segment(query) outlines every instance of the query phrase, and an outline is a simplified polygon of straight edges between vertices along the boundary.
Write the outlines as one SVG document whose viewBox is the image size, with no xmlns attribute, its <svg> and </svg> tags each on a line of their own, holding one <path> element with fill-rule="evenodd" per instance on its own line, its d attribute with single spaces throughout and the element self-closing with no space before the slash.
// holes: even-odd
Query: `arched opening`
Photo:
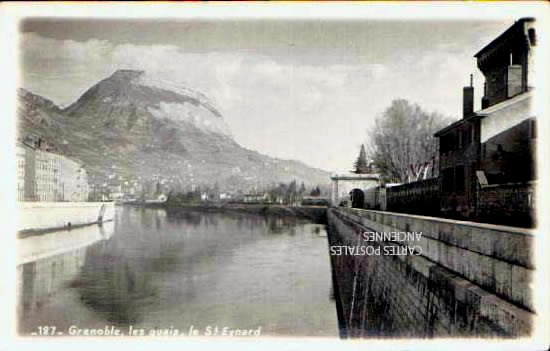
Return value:
<svg viewBox="0 0 550 351">
<path fill-rule="evenodd" d="M 350 193 L 350 198 L 352 206 L 352 208 L 363 208 L 364 206 L 364 193 L 362 190 L 355 188 Z"/>
</svg>

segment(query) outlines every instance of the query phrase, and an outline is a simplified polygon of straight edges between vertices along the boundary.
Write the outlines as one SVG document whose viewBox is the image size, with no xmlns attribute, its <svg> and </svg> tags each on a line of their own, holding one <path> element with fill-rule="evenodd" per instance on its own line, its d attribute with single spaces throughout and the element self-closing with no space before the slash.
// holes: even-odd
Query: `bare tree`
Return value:
<svg viewBox="0 0 550 351">
<path fill-rule="evenodd" d="M 451 123 L 451 120 L 437 113 L 428 113 L 422 110 L 417 104 L 413 104 L 403 99 L 393 100 L 391 105 L 376 119 L 374 127 L 367 134 L 367 143 L 369 156 L 385 182 L 407 182 L 417 180 L 421 177 L 427 176 L 427 168 L 432 167 L 432 177 L 434 174 L 433 166 L 437 164 L 438 154 L 438 146 L 437 139 L 432 135 L 438 130 Z"/>
</svg>

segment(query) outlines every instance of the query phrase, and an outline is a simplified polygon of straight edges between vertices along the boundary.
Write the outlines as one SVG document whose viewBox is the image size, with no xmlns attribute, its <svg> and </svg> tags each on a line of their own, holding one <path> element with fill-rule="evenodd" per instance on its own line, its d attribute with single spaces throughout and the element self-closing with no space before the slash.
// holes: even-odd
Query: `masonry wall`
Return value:
<svg viewBox="0 0 550 351">
<path fill-rule="evenodd" d="M 386 208 L 391 211 L 412 213 L 426 215 L 438 215 L 440 210 L 440 203 L 439 178 L 433 178 L 386 188 L 387 203 Z"/>
<path fill-rule="evenodd" d="M 532 240 L 532 232 L 514 228 L 376 211 L 342 208 L 329 208 L 328 213 L 329 235 L 330 246 L 379 247 L 383 253 L 385 247 L 414 247 L 414 255 L 337 255 L 331 250 L 335 289 L 343 325 L 350 337 L 516 337 L 529 335 L 532 329 L 533 308 L 529 286 L 534 267 L 530 255 Z M 365 241 L 361 233 L 366 231 L 390 232 L 395 231 L 423 232 L 421 239 L 413 242 Z"/>
<path fill-rule="evenodd" d="M 506 224 L 524 227 L 531 227 L 535 225 L 536 209 L 535 194 L 536 196 L 535 185 L 534 181 L 529 183 L 513 183 L 492 185 L 480 188 L 478 200 L 478 216 L 485 219 L 489 222 Z"/>
</svg>

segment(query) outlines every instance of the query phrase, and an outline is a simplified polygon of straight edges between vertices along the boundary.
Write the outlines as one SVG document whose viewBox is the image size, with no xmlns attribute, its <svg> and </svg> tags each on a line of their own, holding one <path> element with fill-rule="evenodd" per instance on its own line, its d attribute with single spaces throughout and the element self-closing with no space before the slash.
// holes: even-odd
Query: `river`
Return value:
<svg viewBox="0 0 550 351">
<path fill-rule="evenodd" d="M 300 218 L 233 213 L 201 213 L 182 210 L 167 212 L 161 209 L 118 207 L 114 222 L 62 232 L 58 232 L 19 240 L 18 291 L 18 309 L 19 332 L 24 335 L 42 334 L 45 326 L 56 327 L 55 335 L 68 335 L 76 329 L 103 329 L 109 325 L 127 334 L 130 326 L 135 330 L 184 335 L 191 329 L 203 335 L 226 332 L 231 330 L 258 331 L 263 336 L 311 336 L 338 337 L 338 324 L 335 304 L 331 297 L 331 275 L 325 227 Z"/>
</svg>

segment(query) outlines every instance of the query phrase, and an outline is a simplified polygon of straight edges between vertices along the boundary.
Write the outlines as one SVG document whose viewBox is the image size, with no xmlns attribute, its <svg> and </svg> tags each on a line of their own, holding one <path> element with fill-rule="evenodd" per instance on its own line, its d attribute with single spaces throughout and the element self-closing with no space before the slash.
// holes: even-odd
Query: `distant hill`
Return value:
<svg viewBox="0 0 550 351">
<path fill-rule="evenodd" d="M 308 184 L 324 184 L 329 182 L 329 173 L 309 166 L 297 161 L 276 159 L 242 147 L 233 139 L 229 128 L 220 112 L 205 95 L 195 90 L 169 82 L 157 80 L 142 71 L 120 70 L 93 86 L 71 105 L 62 110 L 49 100 L 22 89 L 19 90 L 18 129 L 20 135 L 37 135 L 54 145 L 61 153 L 84 162 L 95 183 L 103 182 L 111 175 L 146 179 L 158 175 L 184 185 L 212 185 L 216 183 L 224 188 L 246 190 L 254 186 L 261 186 L 294 180 Z"/>
</svg>

